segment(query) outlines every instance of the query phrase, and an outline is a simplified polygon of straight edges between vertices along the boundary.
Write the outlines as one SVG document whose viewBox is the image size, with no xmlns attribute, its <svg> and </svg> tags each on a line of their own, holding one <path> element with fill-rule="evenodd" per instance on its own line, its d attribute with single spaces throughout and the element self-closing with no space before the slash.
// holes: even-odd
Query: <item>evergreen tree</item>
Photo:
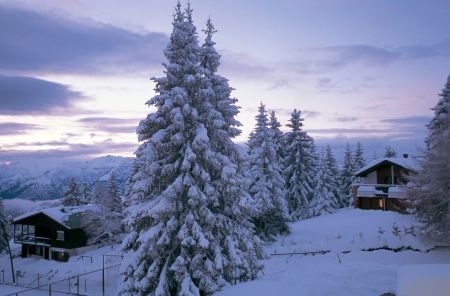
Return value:
<svg viewBox="0 0 450 296">
<path fill-rule="evenodd" d="M 83 182 L 82 187 L 81 194 L 82 198 L 82 202 L 83 204 L 87 204 L 90 203 L 91 199 L 91 191 L 89 186 L 87 182 Z"/>
<path fill-rule="evenodd" d="M 109 212 L 118 213 L 122 213 L 123 211 L 123 205 L 121 197 L 120 192 L 115 173 L 113 172 L 112 172 L 108 181 L 108 192 L 109 198 L 106 205 L 105 206 L 111 211 Z"/>
<path fill-rule="evenodd" d="M 354 169 L 354 174 L 366 165 L 364 157 L 364 154 L 363 149 L 361 143 L 357 142 L 355 151 L 354 160 L 354 166 L 353 171 Z M 355 184 L 359 184 L 364 183 L 365 178 L 361 177 L 355 177 L 353 183 Z M 350 206 L 354 206 L 354 200 L 352 196 L 350 199 Z"/>
<path fill-rule="evenodd" d="M 278 154 L 278 147 L 275 138 L 275 130 L 270 128 L 265 107 L 261 102 L 256 119 L 256 126 L 249 139 L 248 148 L 249 175 L 251 179 L 249 191 L 253 197 L 257 211 L 254 221 L 257 233 L 263 238 L 267 240 L 273 239 L 273 236 L 281 233 L 285 233 L 289 230 L 286 221 L 288 218 L 288 213 L 284 193 L 284 181 L 282 175 L 282 171 L 280 162 L 281 158 Z"/>
<path fill-rule="evenodd" d="M 278 120 L 274 111 L 271 111 L 270 115 L 269 126 L 273 134 L 273 141 L 276 148 L 278 161 L 281 164 L 285 156 L 285 149 L 284 134 L 280 129 L 281 125 Z"/>
<path fill-rule="evenodd" d="M 329 162 L 329 157 L 326 153 L 322 153 L 319 163 L 318 171 L 315 177 L 315 183 L 314 196 L 312 202 L 311 201 L 312 212 L 315 216 L 332 213 L 339 207 L 339 195 L 336 194 L 336 188 L 335 175 L 333 175 L 332 166 Z"/>
<path fill-rule="evenodd" d="M 385 152 L 384 157 L 387 158 L 393 158 L 397 156 L 397 153 L 394 148 L 393 148 L 389 145 L 388 144 L 385 148 Z"/>
<path fill-rule="evenodd" d="M 362 145 L 359 141 L 356 145 L 355 153 L 354 158 L 354 168 L 355 172 L 357 171 L 366 165 L 364 157 L 364 153 L 363 150 Z"/>
<path fill-rule="evenodd" d="M 111 174 L 107 184 L 102 184 L 102 182 L 98 182 L 95 187 L 95 191 L 92 200 L 97 206 L 97 211 L 89 212 L 84 223 L 84 227 L 87 233 L 90 244 L 109 243 L 115 243 L 120 242 L 124 231 L 124 227 L 122 221 L 124 217 L 123 212 L 123 206 L 114 172 Z"/>
<path fill-rule="evenodd" d="M 414 186 L 410 193 L 416 207 L 416 213 L 419 219 L 425 223 L 426 227 L 425 232 L 434 239 L 448 243 L 450 242 L 450 141 L 450 75 L 440 95 L 440 99 L 434 109 L 434 116 L 428 125 L 429 135 L 426 140 L 427 148 L 424 154 L 424 158 L 421 162 L 421 168 L 418 173 L 413 179 Z"/>
<path fill-rule="evenodd" d="M 434 116 L 430 122 L 427 127 L 430 133 L 426 140 L 427 148 L 431 148 L 434 140 L 434 138 L 441 139 L 442 135 L 448 131 L 448 119 L 450 111 L 449 105 L 450 103 L 450 75 L 449 75 L 443 89 L 440 94 L 439 93 L 440 98 L 438 102 L 434 108 L 431 109 L 434 111 Z"/>
<path fill-rule="evenodd" d="M 84 204 L 81 191 L 80 190 L 79 186 L 74 177 L 71 177 L 68 182 L 68 187 L 66 191 L 64 193 L 63 205 L 66 206 L 79 206 Z"/>
<path fill-rule="evenodd" d="M 353 202 L 352 189 L 352 185 L 354 181 L 354 175 L 355 171 L 354 166 L 354 158 L 349 143 L 347 143 L 346 148 L 344 152 L 344 159 L 342 168 L 340 174 L 340 182 L 341 196 L 339 204 L 340 204 L 340 207 L 344 207 L 351 206 Z"/>
<path fill-rule="evenodd" d="M 315 163 L 314 146 L 314 141 L 303 129 L 303 119 L 300 111 L 294 110 L 291 115 L 290 122 L 287 126 L 292 129 L 285 135 L 286 151 L 284 162 L 284 175 L 286 182 L 286 198 L 290 215 L 295 220 L 307 218 L 312 215 L 309 203 L 313 196 Z"/>
<path fill-rule="evenodd" d="M 221 76 L 216 73 L 220 64 L 220 57 L 215 48 L 215 43 L 212 38 L 217 31 L 214 26 L 210 18 L 206 22 L 206 29 L 204 31 L 206 35 L 205 41 L 200 50 L 200 57 L 201 65 L 204 69 L 211 85 L 212 93 L 208 93 L 208 98 L 203 101 L 203 110 L 205 113 L 207 126 L 212 125 L 208 130 L 215 133 L 211 138 L 213 148 L 221 151 L 224 150 L 236 163 L 240 162 L 240 157 L 231 139 L 242 134 L 239 128 L 242 124 L 236 119 L 239 109 L 236 98 L 231 97 L 231 93 L 233 89 L 229 86 L 227 79 Z"/>
<path fill-rule="evenodd" d="M 332 205 L 335 208 L 339 208 L 339 203 L 341 195 L 341 192 L 339 184 L 339 170 L 336 159 L 330 146 L 331 145 L 327 145 L 325 152 L 325 158 L 327 170 L 330 177 L 328 181 L 330 185 L 334 198 L 333 200 L 337 200 L 337 202 L 333 202 Z"/>
<path fill-rule="evenodd" d="M 136 154 L 137 158 L 130 181 L 129 198 L 131 202 L 126 219 L 130 232 L 123 244 L 126 258 L 122 267 L 122 277 L 118 295 L 210 295 L 227 283 L 234 283 L 254 278 L 260 269 L 258 261 L 261 250 L 260 242 L 247 218 L 250 212 L 251 198 L 242 188 L 242 176 L 238 160 L 239 154 L 230 137 L 238 132 L 231 114 L 237 110 L 228 96 L 231 91 L 226 83 L 202 62 L 209 60 L 208 65 L 219 65 L 218 56 L 213 57 L 205 53 L 205 49 L 198 46 L 196 30 L 192 20 L 192 11 L 189 6 L 184 13 L 179 2 L 175 10 L 172 33 L 164 54 L 168 61 L 165 67 L 165 77 L 155 78 L 157 95 L 148 101 L 148 105 L 156 107 L 156 111 L 141 122 L 138 128 L 139 140 L 143 142 Z M 214 84 L 213 80 L 223 82 L 220 86 Z M 139 158 L 151 159 L 150 163 Z"/>
</svg>

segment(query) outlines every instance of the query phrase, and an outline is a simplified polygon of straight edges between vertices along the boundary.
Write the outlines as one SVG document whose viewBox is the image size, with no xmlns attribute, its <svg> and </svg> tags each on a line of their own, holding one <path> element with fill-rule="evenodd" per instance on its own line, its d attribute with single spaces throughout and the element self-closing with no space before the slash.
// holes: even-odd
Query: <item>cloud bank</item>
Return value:
<svg viewBox="0 0 450 296">
<path fill-rule="evenodd" d="M 59 18 L 54 16 L 42 14 L 34 11 L 4 6 L 0 6 L 0 27 L 5 29 L 0 30 L 0 38 L 2 45 L 0 49 L 0 69 L 11 71 L 81 73 L 100 73 L 104 71 L 129 71 L 148 70 L 151 66 L 160 65 L 162 58 L 162 51 L 168 40 L 166 34 L 150 32 L 144 35 L 133 33 L 110 25 L 84 21 L 83 23 L 72 20 Z"/>
</svg>

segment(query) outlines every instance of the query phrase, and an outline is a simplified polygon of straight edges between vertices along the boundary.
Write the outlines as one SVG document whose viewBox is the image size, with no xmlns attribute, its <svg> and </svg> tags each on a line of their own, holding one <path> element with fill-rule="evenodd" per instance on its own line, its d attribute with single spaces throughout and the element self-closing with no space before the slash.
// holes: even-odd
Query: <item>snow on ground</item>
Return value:
<svg viewBox="0 0 450 296">
<path fill-rule="evenodd" d="M 68 262 L 60 262 L 52 260 L 47 260 L 36 257 L 32 258 L 24 258 L 18 257 L 14 258 L 14 264 L 16 272 L 19 271 L 20 275 L 18 278 L 20 288 L 0 284 L 0 295 L 6 295 L 9 293 L 26 290 L 26 287 L 37 287 L 37 279 L 39 273 L 39 282 L 42 289 L 48 290 L 48 283 L 58 282 L 52 285 L 52 291 L 71 292 L 77 292 L 77 281 L 79 281 L 80 293 L 86 295 L 102 295 L 102 272 L 98 271 L 103 267 L 103 255 L 120 255 L 120 248 L 117 244 L 93 249 L 76 256 L 72 256 Z M 122 258 L 114 256 L 105 256 L 105 266 L 108 267 L 105 273 L 105 281 L 106 295 L 114 295 L 117 283 L 119 272 L 119 266 L 115 266 L 121 263 Z M 10 265 L 8 256 L 0 256 L 0 266 L 5 269 L 5 278 L 7 283 L 11 283 Z M 48 295 L 49 292 L 33 290 L 28 293 L 18 294 L 21 295 Z M 20 252 L 20 245 L 13 245 L 14 252 L 17 256 Z M 70 277 L 86 273 L 96 271 L 82 276 L 79 279 Z"/>
<path fill-rule="evenodd" d="M 402 246 L 409 246 L 415 249 L 427 250 L 433 246 L 429 243 L 423 243 L 418 236 L 418 225 L 411 216 L 391 212 L 345 209 L 331 215 L 322 216 L 291 224 L 291 234 L 285 237 L 281 237 L 275 242 L 267 246 L 267 252 L 273 254 L 327 250 L 331 252 L 321 255 L 286 255 L 272 256 L 264 262 L 265 268 L 262 275 L 254 281 L 227 287 L 216 295 L 220 296 L 279 295 L 287 296 L 292 295 L 337 295 L 348 296 L 353 295 L 364 296 L 379 295 L 389 292 L 395 292 L 397 280 L 397 271 L 400 266 L 410 264 L 450 263 L 450 250 L 437 250 L 426 253 L 409 250 L 398 252 L 394 252 L 386 250 L 366 251 L 361 250 L 387 246 L 391 248 L 398 248 Z"/>
<path fill-rule="evenodd" d="M 426 295 L 441 296 L 439 295 L 448 296 L 450 293 L 450 264 L 421 264 L 419 265 L 408 265 L 400 267 L 398 272 L 397 293 L 398 296 L 415 296 Z"/>
<path fill-rule="evenodd" d="M 395 292 L 397 284 L 397 272 L 401 266 L 412 264 L 435 264 L 450 263 L 450 249 L 439 249 L 427 252 L 408 250 L 396 252 L 381 249 L 372 251 L 367 250 L 381 247 L 398 248 L 403 246 L 425 251 L 434 246 L 430 243 L 424 242 L 419 238 L 419 226 L 413 217 L 392 212 L 346 209 L 330 215 L 322 216 L 291 224 L 291 235 L 280 237 L 266 248 L 268 254 L 276 254 L 319 251 L 330 251 L 322 255 L 273 255 L 263 261 L 265 268 L 257 280 L 224 288 L 217 296 L 281 295 L 285 296 L 296 295 L 307 295 L 378 296 L 387 292 Z M 35 285 L 37 273 L 42 275 L 41 284 L 67 278 L 90 271 L 102 268 L 102 254 L 119 254 L 119 246 L 108 246 L 85 252 L 84 256 L 92 256 L 93 262 L 88 257 L 74 256 L 66 263 L 33 258 L 15 258 L 15 265 L 22 275 L 18 282 Z M 85 295 L 101 295 L 101 271 L 80 277 L 80 292 Z M 119 267 L 106 271 L 106 295 L 114 295 L 117 284 Z M 66 280 L 54 285 L 54 289 L 62 291 L 76 291 L 75 278 L 70 283 Z M 0 296 L 16 291 L 14 287 L 0 285 Z M 110 266 L 120 263 L 121 258 L 111 257 L 106 260 L 106 265 Z M 0 256 L 0 263 L 3 268 L 9 265 L 8 256 Z M 31 294 L 23 293 L 18 295 L 48 295 L 48 292 L 32 290 Z M 14 245 L 16 255 L 20 253 L 20 245 Z"/>
</svg>

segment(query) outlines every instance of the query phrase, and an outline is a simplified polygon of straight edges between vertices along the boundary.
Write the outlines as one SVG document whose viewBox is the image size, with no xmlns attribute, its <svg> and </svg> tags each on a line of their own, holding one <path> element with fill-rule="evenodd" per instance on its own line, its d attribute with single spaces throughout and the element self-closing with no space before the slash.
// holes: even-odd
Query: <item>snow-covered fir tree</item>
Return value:
<svg viewBox="0 0 450 296">
<path fill-rule="evenodd" d="M 339 195 L 335 193 L 337 192 L 337 187 L 336 176 L 332 169 L 334 164 L 329 163 L 330 159 L 328 153 L 321 153 L 318 169 L 315 178 L 315 186 L 313 198 L 311 202 L 311 209 L 314 216 L 322 215 L 332 213 L 339 207 Z"/>
<path fill-rule="evenodd" d="M 387 158 L 393 158 L 397 156 L 397 153 L 395 149 L 389 145 L 388 144 L 385 148 L 385 150 L 384 157 Z"/>
<path fill-rule="evenodd" d="M 363 148 L 361 143 L 359 141 L 356 145 L 354 156 L 354 169 L 355 173 L 357 171 L 366 165 Z"/>
<path fill-rule="evenodd" d="M 434 116 L 428 125 L 429 135 L 426 140 L 427 148 L 425 151 L 423 160 L 421 162 L 421 168 L 416 176 L 412 180 L 415 186 L 410 192 L 416 207 L 416 213 L 420 220 L 424 222 L 426 226 L 425 232 L 434 239 L 446 243 L 450 243 L 450 147 L 450 75 L 440 95 L 440 99 L 434 109 Z"/>
<path fill-rule="evenodd" d="M 313 197 L 315 168 L 316 161 L 314 140 L 303 129 L 303 119 L 300 111 L 294 110 L 291 116 L 290 121 L 287 125 L 291 130 L 285 134 L 285 144 L 286 146 L 284 164 L 284 170 L 283 174 L 285 178 L 286 186 L 286 198 L 290 215 L 295 220 L 307 218 L 311 216 L 310 201 Z"/>
<path fill-rule="evenodd" d="M 116 243 L 120 241 L 123 236 L 124 228 L 122 221 L 124 217 L 122 201 L 114 172 L 112 173 L 106 185 L 99 181 L 96 185 L 92 200 L 97 206 L 97 210 L 87 214 L 84 223 L 84 227 L 87 233 L 89 242 L 91 244 L 106 243 Z"/>
<path fill-rule="evenodd" d="M 449 75 L 443 89 L 439 95 L 440 99 L 436 105 L 432 110 L 434 111 L 434 115 L 427 127 L 429 131 L 429 135 L 426 140 L 427 148 L 431 149 L 433 146 L 433 141 L 436 141 L 441 138 L 444 134 L 448 132 L 449 126 L 448 119 L 449 121 L 450 105 L 450 75 Z"/>
<path fill-rule="evenodd" d="M 121 213 L 123 212 L 123 205 L 119 187 L 117 180 L 116 175 L 113 171 L 109 177 L 108 184 L 108 192 L 110 197 L 107 201 L 107 202 L 106 206 L 112 211 L 110 212 Z"/>
<path fill-rule="evenodd" d="M 203 30 L 206 35 L 205 41 L 200 50 L 200 56 L 201 66 L 203 67 L 211 85 L 212 93 L 208 94 L 208 98 L 203 101 L 203 110 L 205 113 L 207 126 L 214 125 L 218 128 L 209 128 L 209 132 L 215 132 L 210 141 L 214 148 L 218 150 L 224 150 L 226 154 L 233 159 L 233 162 L 240 163 L 240 156 L 237 152 L 236 147 L 230 139 L 242 134 L 239 128 L 242 124 L 235 118 L 239 112 L 239 108 L 236 104 L 238 100 L 230 95 L 233 89 L 229 86 L 227 79 L 216 73 L 220 64 L 220 56 L 214 47 L 215 43 L 212 38 L 217 31 L 214 26 L 210 18 L 207 21 L 205 30 Z"/>
<path fill-rule="evenodd" d="M 354 181 L 354 175 L 355 171 L 354 166 L 354 156 L 349 143 L 347 143 L 346 148 L 344 152 L 344 158 L 342 167 L 340 173 L 340 181 L 341 196 L 339 204 L 340 204 L 340 207 L 346 207 L 351 206 L 353 202 L 352 191 L 352 185 Z"/>
<path fill-rule="evenodd" d="M 256 228 L 257 234 L 266 240 L 272 240 L 274 235 L 285 233 L 289 230 L 286 221 L 289 219 L 284 192 L 284 182 L 282 174 L 281 159 L 279 152 L 279 147 L 275 138 L 275 130 L 270 127 L 265 106 L 261 103 L 258 109 L 258 114 L 256 117 L 256 126 L 250 136 L 248 144 L 248 172 L 251 180 L 249 190 L 254 200 L 257 213 L 253 220 Z M 276 117 L 272 120 L 276 121 Z"/>
<path fill-rule="evenodd" d="M 63 205 L 66 206 L 79 206 L 85 204 L 85 201 L 83 200 L 82 193 L 78 184 L 75 178 L 71 177 L 68 182 L 68 186 L 67 189 L 64 193 Z"/>
<path fill-rule="evenodd" d="M 354 174 L 359 170 L 365 166 L 366 164 L 364 157 L 364 153 L 363 150 L 362 145 L 359 141 L 356 145 L 354 156 L 353 167 Z M 365 178 L 361 177 L 355 177 L 353 181 L 353 183 L 363 183 Z M 354 199 L 350 197 L 350 206 L 354 206 Z"/>
<path fill-rule="evenodd" d="M 81 192 L 81 196 L 83 204 L 87 204 L 90 203 L 91 199 L 91 191 L 90 187 L 87 182 L 83 182 L 82 185 Z"/>
<path fill-rule="evenodd" d="M 126 256 L 121 269 L 122 273 L 119 295 L 210 295 L 227 283 L 231 284 L 255 278 L 261 267 L 258 260 L 261 254 L 261 243 L 253 230 L 253 226 L 247 218 L 250 212 L 251 198 L 241 185 L 243 181 L 238 161 L 240 155 L 230 138 L 239 133 L 236 128 L 237 122 L 232 118 L 237 109 L 229 95 L 231 91 L 225 79 L 215 75 L 219 61 L 219 55 L 212 55 L 213 44 L 211 38 L 213 31 L 211 21 L 209 26 L 210 42 L 202 48 L 198 45 L 196 29 L 192 19 L 192 11 L 189 6 L 183 13 L 179 2 L 175 10 L 172 33 L 164 54 L 168 61 L 164 66 L 166 76 L 155 79 L 157 95 L 148 101 L 147 105 L 156 107 L 156 111 L 142 120 L 138 128 L 139 140 L 143 142 L 136 153 L 136 161 L 130 181 L 128 215 L 126 219 L 130 232 L 123 244 Z"/>
<path fill-rule="evenodd" d="M 281 125 L 276 116 L 275 111 L 271 111 L 270 116 L 269 122 L 269 126 L 273 134 L 273 141 L 277 151 L 277 156 L 279 160 L 279 163 L 281 163 L 285 156 L 285 149 L 284 134 L 280 129 Z"/>
</svg>

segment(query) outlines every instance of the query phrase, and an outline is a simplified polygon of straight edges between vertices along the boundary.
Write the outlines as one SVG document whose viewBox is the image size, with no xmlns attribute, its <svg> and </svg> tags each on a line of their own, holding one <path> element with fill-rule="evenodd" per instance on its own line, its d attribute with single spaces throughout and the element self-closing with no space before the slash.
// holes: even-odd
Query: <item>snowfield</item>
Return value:
<svg viewBox="0 0 450 296">
<path fill-rule="evenodd" d="M 266 247 L 269 254 L 296 253 L 318 251 L 331 251 L 325 254 L 307 255 L 294 254 L 290 255 L 273 255 L 268 259 L 264 261 L 265 268 L 262 274 L 254 281 L 227 287 L 217 294 L 221 296 L 276 295 L 318 295 L 353 295 L 364 296 L 379 295 L 390 292 L 395 294 L 397 283 L 397 272 L 400 266 L 414 264 L 434 264 L 450 263 L 450 249 L 440 249 L 424 252 L 434 246 L 430 243 L 424 243 L 419 238 L 418 223 L 410 216 L 391 212 L 345 209 L 333 214 L 313 218 L 291 224 L 291 234 L 281 238 Z M 406 250 L 395 252 L 386 250 L 362 251 L 370 249 L 385 247 L 393 248 L 410 247 L 417 250 Z"/>
<path fill-rule="evenodd" d="M 121 255 L 119 245 L 115 245 L 100 247 L 96 247 L 80 255 L 71 257 L 68 262 L 61 262 L 36 258 L 23 258 L 19 257 L 20 251 L 20 245 L 12 244 L 13 252 L 17 256 L 14 260 L 15 271 L 20 271 L 20 276 L 18 277 L 19 287 L 0 284 L 0 295 L 7 295 L 10 293 L 23 291 L 30 287 L 37 288 L 37 275 L 39 274 L 39 283 L 42 290 L 32 290 L 24 293 L 18 294 L 19 296 L 38 295 L 48 295 L 48 283 L 52 283 L 52 295 L 68 295 L 67 292 L 74 293 L 79 291 L 81 295 L 102 295 L 102 275 L 103 255 L 107 255 L 104 260 L 105 264 L 105 289 L 106 295 L 115 295 L 118 279 L 120 264 L 122 260 L 118 255 Z M 3 255 L 0 258 L 0 267 L 5 269 L 5 282 L 11 283 L 9 256 Z M 76 275 L 85 274 L 79 277 L 79 289 L 78 289 Z"/>
<path fill-rule="evenodd" d="M 400 267 L 412 264 L 450 264 L 450 249 L 440 248 L 426 252 L 433 247 L 433 244 L 424 242 L 419 238 L 418 224 L 411 216 L 390 212 L 345 209 L 333 214 L 313 218 L 291 224 L 291 233 L 266 246 L 268 257 L 264 262 L 265 268 L 256 280 L 224 288 L 217 296 L 285 295 L 346 295 L 371 296 L 391 292 L 395 293 L 397 285 L 397 273 Z M 119 245 L 104 247 L 85 252 L 84 256 L 92 256 L 93 262 L 87 257 L 74 256 L 66 263 L 33 258 L 15 258 L 15 268 L 25 272 L 19 282 L 32 284 L 37 273 L 43 275 L 41 283 L 72 277 L 82 273 L 102 268 L 102 254 L 120 254 Z M 101 271 L 80 278 L 80 288 L 83 295 L 101 295 Z M 118 267 L 107 272 L 106 295 L 114 295 L 117 287 Z M 22 290 L 0 284 L 0 295 Z M 107 267 L 120 263 L 120 258 L 112 257 L 106 261 Z M 9 267 L 8 256 L 1 256 L 0 261 L 2 268 Z M 48 295 L 48 292 L 35 290 L 21 295 Z M 306 255 L 290 253 L 315 252 L 317 251 L 330 251 L 324 254 Z M 54 289 L 67 290 L 68 282 L 63 281 Z M 71 281 L 71 292 L 76 291 L 75 279 Z M 384 249 L 372 250 L 385 247 L 401 250 L 397 252 Z M 14 246 L 17 255 L 20 251 L 18 244 Z M 85 278 L 88 282 L 84 293 Z M 410 250 L 398 249 L 409 246 Z"/>
</svg>

